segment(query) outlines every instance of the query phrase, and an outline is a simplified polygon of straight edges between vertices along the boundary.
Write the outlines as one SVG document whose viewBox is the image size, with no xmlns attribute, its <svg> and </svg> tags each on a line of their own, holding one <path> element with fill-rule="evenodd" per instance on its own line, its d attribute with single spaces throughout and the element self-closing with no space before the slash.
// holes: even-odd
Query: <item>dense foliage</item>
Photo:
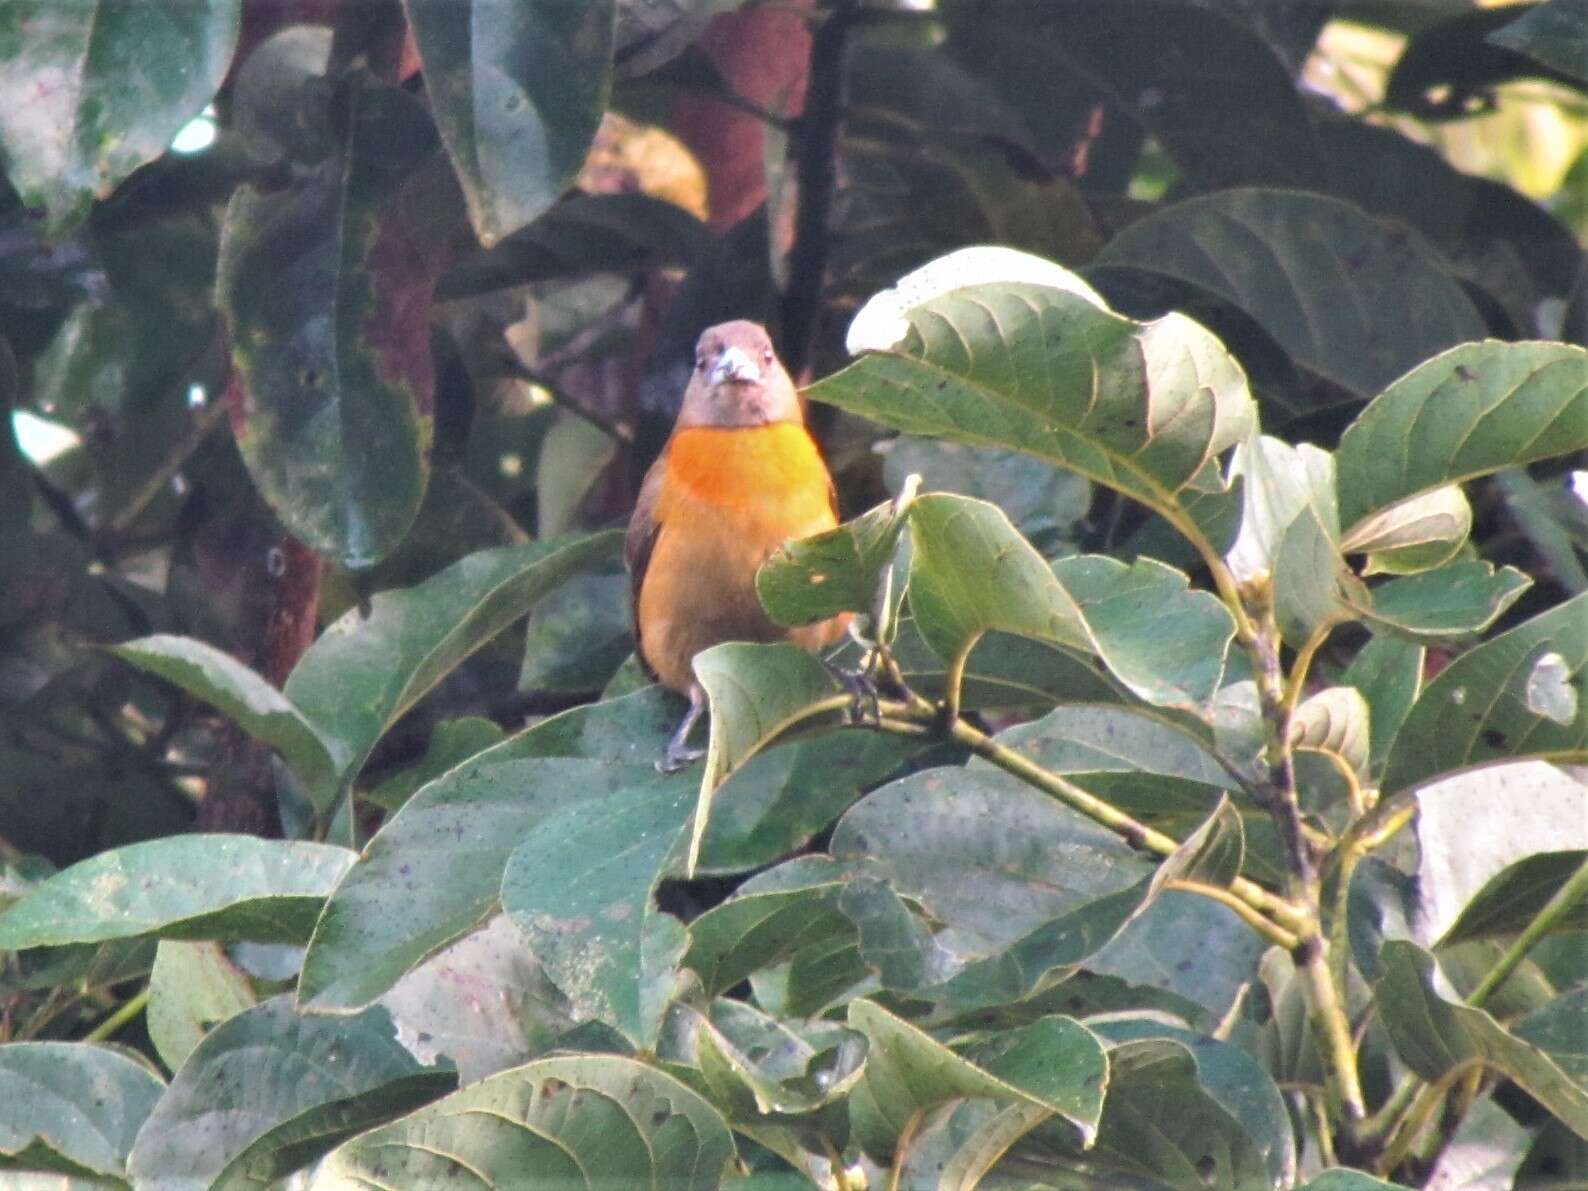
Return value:
<svg viewBox="0 0 1588 1191">
<path fill-rule="evenodd" d="M 1588 209 L 1565 172 L 1542 202 L 1458 167 L 1460 130 L 1550 110 L 1582 147 L 1588 3 L 1475 6 L 1466 0 L 960 0 L 743 5 L 709 0 L 3 0 L 0 13 L 0 989 L 0 1177 L 88 1186 L 884 1187 L 1580 1187 L 1588 1171 L 1588 472 L 1588 268 L 1571 227 Z M 722 644 L 696 659 L 712 712 L 704 764 L 665 776 L 652 766 L 681 708 L 632 662 L 619 526 L 669 426 L 697 332 L 729 316 L 765 320 L 806 392 L 850 520 L 761 568 L 761 600 L 782 624 L 860 613 L 838 663 L 868 676 L 874 698 L 791 645 Z M 1359 47 L 1393 47 L 1379 96 L 1360 97 Z"/>
</svg>

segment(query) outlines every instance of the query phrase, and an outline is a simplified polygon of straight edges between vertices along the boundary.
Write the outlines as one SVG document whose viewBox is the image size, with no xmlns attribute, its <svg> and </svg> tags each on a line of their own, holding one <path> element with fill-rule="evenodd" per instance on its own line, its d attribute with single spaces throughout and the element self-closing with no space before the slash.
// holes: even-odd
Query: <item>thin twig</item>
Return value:
<svg viewBox="0 0 1588 1191">
<path fill-rule="evenodd" d="M 150 988 L 146 985 L 140 992 L 125 1002 L 113 1013 L 101 1022 L 85 1036 L 84 1041 L 91 1042 L 103 1041 L 112 1037 L 123 1027 L 145 1010 L 150 998 Z"/>
</svg>

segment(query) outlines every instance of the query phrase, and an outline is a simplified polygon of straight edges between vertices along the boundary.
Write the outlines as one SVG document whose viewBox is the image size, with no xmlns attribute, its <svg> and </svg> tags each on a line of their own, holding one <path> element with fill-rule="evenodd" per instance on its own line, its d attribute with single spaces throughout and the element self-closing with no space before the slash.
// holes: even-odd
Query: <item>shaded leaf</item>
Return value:
<svg viewBox="0 0 1588 1191">
<path fill-rule="evenodd" d="M 1370 751 L 1372 766 L 1375 771 L 1381 766 L 1405 718 L 1421 689 L 1425 648 L 1420 645 L 1385 635 L 1376 635 L 1359 650 L 1342 677 L 1343 682 L 1358 689 L 1367 701 L 1370 717 Z"/>
<path fill-rule="evenodd" d="M 234 193 L 224 218 L 216 296 L 227 323 L 235 366 L 231 398 L 238 445 L 258 489 L 285 524 L 306 543 L 354 567 L 369 567 L 394 549 L 419 511 L 427 480 L 434 370 L 429 351 L 428 301 L 440 258 L 428 212 L 421 215 L 396 198 L 434 149 L 434 129 L 417 99 L 397 89 L 354 84 L 346 85 L 336 147 L 288 187 L 270 190 L 245 184 Z"/>
<path fill-rule="evenodd" d="M 1485 1011 L 1449 1001 L 1431 986 L 1436 966 L 1433 957 L 1410 942 L 1391 940 L 1381 951 L 1382 972 L 1375 986 L 1380 1013 L 1398 1055 L 1417 1075 L 1433 1082 L 1466 1065 L 1480 1062 L 1512 1079 L 1578 1135 L 1588 1137 L 1588 1092 L 1545 1050 L 1508 1031 Z M 1565 1012 L 1578 1016 L 1574 1006 Z"/>
<path fill-rule="evenodd" d="M 1581 755 L 1588 744 L 1588 699 L 1580 698 L 1581 674 L 1588 661 L 1588 596 L 1583 594 L 1473 648 L 1451 663 L 1427 686 L 1406 717 L 1388 759 L 1381 790 L 1387 795 L 1456 768 L 1527 756 L 1562 757 Z M 1531 706 L 1528 697 L 1529 680 L 1549 655 L 1558 656 L 1562 670 L 1572 680 L 1565 690 L 1578 695 L 1571 715 L 1558 716 L 1559 708 Z"/>
<path fill-rule="evenodd" d="M 1588 850 L 1564 850 L 1535 853 L 1513 862 L 1487 881 L 1477 893 L 1469 899 L 1454 922 L 1449 925 L 1439 940 L 1442 947 L 1473 939 L 1510 935 L 1523 929 L 1588 857 Z M 1578 903 L 1555 926 L 1560 930 L 1588 930 L 1588 904 Z"/>
<path fill-rule="evenodd" d="M 58 229 L 84 215 L 93 199 L 104 198 L 136 168 L 163 155 L 175 134 L 209 102 L 225 77 L 239 32 L 241 0 L 153 0 L 135 5 L 99 0 L 64 5 L 51 0 L 20 0 L 0 15 L 0 35 L 6 47 L 0 58 L 0 139 L 9 178 L 26 204 L 43 206 Z"/>
<path fill-rule="evenodd" d="M 1113 238 L 1096 260 L 1098 265 L 1127 265 L 1171 276 L 1209 291 L 1245 310 L 1302 365 L 1366 397 L 1438 351 L 1481 336 L 1485 326 L 1471 302 L 1434 252 L 1414 232 L 1382 225 L 1349 203 L 1314 193 L 1254 188 L 1226 190 L 1180 202 L 1137 222 Z"/>
<path fill-rule="evenodd" d="M 1588 5 L 1582 0 L 1546 0 L 1490 34 L 1487 41 L 1523 53 L 1556 70 L 1575 77 L 1580 83 L 1588 83 Z"/>
<path fill-rule="evenodd" d="M 330 1188 L 372 1180 L 387 1185 L 417 1186 L 447 1181 L 460 1164 L 485 1186 L 505 1188 L 525 1184 L 595 1188 L 632 1184 L 705 1189 L 717 1186 L 735 1149 L 727 1127 L 714 1107 L 678 1080 L 641 1062 L 612 1055 L 547 1058 L 490 1077 L 405 1118 L 362 1135 L 335 1152 L 316 1174 L 312 1187 Z"/>
<path fill-rule="evenodd" d="M 445 1093 L 456 1084 L 454 1071 L 424 1068 L 394 1040 L 386 1013 L 375 1010 L 355 1018 L 300 1017 L 292 1012 L 290 998 L 281 996 L 221 1023 L 196 1047 L 140 1131 L 127 1165 L 137 1180 L 172 1188 L 242 1187 L 271 1182 L 308 1163 L 344 1137 Z"/>
<path fill-rule="evenodd" d="M 193 835 L 168 837 L 106 851 L 54 875 L 0 916 L 0 948 L 16 949 L 152 935 L 163 938 L 249 940 L 261 942 L 303 942 L 322 904 L 355 857 L 347 849 L 314 843 L 266 840 L 247 835 Z"/>
<path fill-rule="evenodd" d="M 212 942 L 188 942 L 167 939 L 159 942 L 149 983 L 149 1001 L 145 1016 L 147 1031 L 163 1064 L 175 1072 L 211 1028 L 258 1003 L 248 976 L 233 964 L 219 944 Z"/>
<path fill-rule="evenodd" d="M 15 1042 L 0 1046 L 0 1156 L 28 1164 L 40 1146 L 78 1170 L 125 1179 L 127 1158 L 137 1132 L 166 1088 L 148 1068 L 112 1048 L 86 1043 L 46 1042 Z"/>
<path fill-rule="evenodd" d="M 891 565 L 906 521 L 891 502 L 877 506 L 866 513 L 821 534 L 780 546 L 756 573 L 756 591 L 769 616 L 779 624 L 793 626 L 815 623 L 846 611 L 871 613 L 883 575 Z"/>
<path fill-rule="evenodd" d="M 694 1047 L 693 1058 L 718 1105 L 726 1105 L 731 1121 L 763 1125 L 810 1114 L 846 1096 L 861 1076 L 866 1050 L 863 1038 L 831 1023 L 785 1024 L 742 1002 L 720 998 L 711 1003 L 704 1014 L 680 1005 L 681 1025 Z"/>
<path fill-rule="evenodd" d="M 1467 343 L 1425 361 L 1386 388 L 1345 430 L 1336 453 L 1341 523 L 1351 533 L 1365 517 L 1409 498 L 1503 468 L 1588 448 L 1588 351 L 1563 343 L 1489 343 Z"/>
<path fill-rule="evenodd" d="M 445 675 L 572 574 L 616 551 L 620 537 L 616 531 L 482 551 L 467 557 L 418 586 L 374 595 L 367 615 L 355 608 L 330 625 L 304 654 L 285 684 L 285 693 L 322 735 L 337 741 L 341 749 L 343 782 L 353 776 L 385 731 Z M 311 791 L 322 813 L 332 805 L 335 788 Z"/>
<path fill-rule="evenodd" d="M 572 6 L 545 0 L 507 6 L 492 0 L 402 0 L 418 51 L 441 138 L 463 185 L 475 231 L 488 248 L 554 204 L 578 173 L 605 109 L 609 90 L 615 4 L 610 0 Z"/>
<path fill-rule="evenodd" d="M 1329 687 L 1310 696 L 1299 705 L 1291 720 L 1290 743 L 1296 747 L 1327 750 L 1337 755 L 1358 773 L 1366 772 L 1370 751 L 1370 710 L 1361 693 L 1351 686 Z"/>
<path fill-rule="evenodd" d="M 891 1157 L 895 1144 L 915 1112 L 964 1096 L 986 1097 L 1005 1103 L 1024 1103 L 1058 1115 L 1089 1140 L 1094 1135 L 1108 1082 L 1108 1066 L 1101 1044 L 1089 1029 L 1068 1018 L 1053 1016 L 955 1051 L 875 1003 L 861 999 L 849 1004 L 848 1025 L 867 1036 L 869 1044 L 864 1077 L 850 1096 L 850 1117 L 860 1145 L 881 1161 Z"/>
<path fill-rule="evenodd" d="M 468 759 L 501 742 L 505 734 L 497 724 L 483 717 L 467 716 L 440 722 L 434 728 L 424 754 L 418 762 L 387 778 L 370 791 L 361 795 L 362 799 L 394 813 L 421 787 Z"/>
<path fill-rule="evenodd" d="M 619 563 L 611 567 L 576 575 L 550 594 L 531 611 L 525 626 L 524 656 L 518 680 L 518 690 L 578 694 L 601 690 L 634 648 L 630 606 L 632 597 L 631 581 Z"/>
<path fill-rule="evenodd" d="M 110 647 L 113 653 L 143 670 L 154 673 L 211 704 L 248 733 L 277 749 L 305 785 L 323 787 L 333 784 L 344 760 L 339 742 L 325 738 L 286 696 L 229 654 L 195 638 L 157 634 Z"/>
</svg>

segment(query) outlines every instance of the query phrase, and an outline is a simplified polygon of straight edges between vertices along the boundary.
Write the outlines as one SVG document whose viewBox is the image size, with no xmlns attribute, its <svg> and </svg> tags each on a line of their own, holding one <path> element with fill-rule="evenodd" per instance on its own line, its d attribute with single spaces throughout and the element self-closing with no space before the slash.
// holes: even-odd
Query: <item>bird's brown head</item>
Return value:
<svg viewBox="0 0 1588 1191">
<path fill-rule="evenodd" d="M 803 423 L 803 414 L 793 382 L 775 353 L 764 327 L 742 319 L 711 326 L 699 338 L 695 354 L 695 365 L 678 418 L 679 427 L 750 427 L 782 422 Z"/>
</svg>

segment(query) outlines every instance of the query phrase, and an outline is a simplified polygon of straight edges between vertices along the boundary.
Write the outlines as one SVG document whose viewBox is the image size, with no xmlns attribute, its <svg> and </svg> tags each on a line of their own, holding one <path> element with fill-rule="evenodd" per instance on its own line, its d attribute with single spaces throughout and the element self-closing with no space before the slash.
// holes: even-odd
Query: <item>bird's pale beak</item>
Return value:
<svg viewBox="0 0 1588 1191">
<path fill-rule="evenodd" d="M 714 386 L 730 380 L 740 382 L 756 382 L 761 380 L 763 375 L 760 367 L 749 355 L 737 347 L 730 346 L 723 349 L 709 375 L 709 380 Z"/>
</svg>

